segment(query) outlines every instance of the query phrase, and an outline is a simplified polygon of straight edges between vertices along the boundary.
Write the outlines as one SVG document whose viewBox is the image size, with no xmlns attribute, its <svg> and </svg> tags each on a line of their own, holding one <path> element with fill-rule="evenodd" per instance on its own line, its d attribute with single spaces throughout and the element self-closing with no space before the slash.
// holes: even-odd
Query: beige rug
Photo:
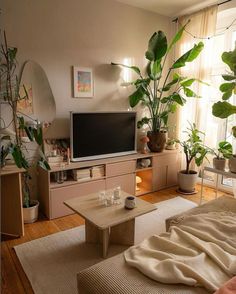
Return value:
<svg viewBox="0 0 236 294">
<path fill-rule="evenodd" d="M 77 293 L 76 277 L 76 273 L 102 260 L 99 255 L 98 249 L 96 245 L 89 244 L 85 244 L 84 226 L 79 227 L 51 235 L 19 245 L 14 248 L 24 270 L 31 283 L 33 289 L 36 294 L 72 294 Z M 165 231 L 165 219 L 169 217 L 197 206 L 196 204 L 181 197 L 175 197 L 175 198 L 161 202 L 156 205 L 158 209 L 148 214 L 141 216 L 136 219 L 136 234 L 135 243 L 138 243 L 147 237 L 154 234 L 158 234 Z M 121 252 L 128 247 L 111 245 L 109 248 L 109 257 Z"/>
</svg>

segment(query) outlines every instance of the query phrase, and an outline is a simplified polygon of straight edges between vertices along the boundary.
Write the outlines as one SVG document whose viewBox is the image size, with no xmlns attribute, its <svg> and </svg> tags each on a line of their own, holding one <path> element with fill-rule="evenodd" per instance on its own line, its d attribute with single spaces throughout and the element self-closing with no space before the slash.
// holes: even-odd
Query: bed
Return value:
<svg viewBox="0 0 236 294">
<path fill-rule="evenodd" d="M 87 294 L 91 293 L 104 294 L 108 293 L 129 294 L 147 294 L 145 293 L 154 294 L 200 294 L 213 293 L 214 291 L 210 291 L 198 286 L 193 287 L 182 284 L 166 284 L 158 282 L 146 276 L 134 267 L 127 264 L 124 257 L 124 253 L 122 253 L 95 265 L 78 273 L 77 277 L 79 294 Z M 168 229 L 173 226 L 180 227 L 189 216 L 193 216 L 201 214 L 205 214 L 214 212 L 219 214 L 226 213 L 234 215 L 236 212 L 236 199 L 224 196 L 192 209 L 183 214 L 171 218 L 166 221 L 166 225 Z"/>
</svg>

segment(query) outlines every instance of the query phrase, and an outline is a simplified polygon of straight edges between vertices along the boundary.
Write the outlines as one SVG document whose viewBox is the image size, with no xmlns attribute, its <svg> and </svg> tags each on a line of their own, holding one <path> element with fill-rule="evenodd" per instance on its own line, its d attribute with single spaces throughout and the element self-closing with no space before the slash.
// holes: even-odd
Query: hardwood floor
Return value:
<svg viewBox="0 0 236 294">
<path fill-rule="evenodd" d="M 41 215 L 40 219 L 35 223 L 25 225 L 25 236 L 17 239 L 6 238 L 2 238 L 1 247 L 1 277 L 2 281 L 1 286 L 2 293 L 9 294 L 24 294 L 33 293 L 31 286 L 20 264 L 13 248 L 16 245 L 20 244 L 39 238 L 58 232 L 66 230 L 84 224 L 84 221 L 79 215 L 72 215 L 49 221 Z M 165 200 L 173 198 L 180 194 L 176 191 L 176 187 L 171 188 L 142 196 L 141 198 L 152 203 L 156 203 Z M 215 190 L 204 186 L 204 198 L 206 202 L 215 198 Z M 183 197 L 199 204 L 200 196 L 200 192 L 196 193 L 198 194 L 188 196 L 180 195 Z M 218 197 L 225 194 L 224 192 L 219 192 Z M 200 191 L 200 185 L 196 187 Z"/>
</svg>

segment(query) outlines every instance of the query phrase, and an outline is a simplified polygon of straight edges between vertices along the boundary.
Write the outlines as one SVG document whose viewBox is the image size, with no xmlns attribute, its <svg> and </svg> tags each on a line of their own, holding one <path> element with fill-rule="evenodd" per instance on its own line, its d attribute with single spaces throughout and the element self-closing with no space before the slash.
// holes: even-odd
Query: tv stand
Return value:
<svg viewBox="0 0 236 294">
<path fill-rule="evenodd" d="M 105 190 L 120 186 L 122 190 L 132 195 L 138 196 L 153 192 L 173 186 L 177 184 L 177 173 L 180 168 L 180 155 L 179 150 L 166 150 L 161 153 L 151 153 L 143 154 L 139 153 L 128 155 L 89 161 L 73 162 L 69 164 L 64 164 L 60 166 L 52 166 L 51 170 L 47 171 L 39 167 L 39 199 L 42 212 L 50 219 L 61 217 L 73 213 L 70 209 L 65 206 L 63 202 L 71 198 L 97 192 L 101 190 Z M 63 171 L 67 176 L 63 183 L 57 183 L 55 180 L 56 173 Z M 75 179 L 75 175 L 87 173 L 88 169 L 91 175 Z M 149 159 L 146 163 L 149 162 L 149 166 L 144 165 L 145 159 Z M 136 176 L 138 176 L 140 183 L 136 184 Z M 97 170 L 101 171 L 101 174 L 97 173 Z"/>
</svg>

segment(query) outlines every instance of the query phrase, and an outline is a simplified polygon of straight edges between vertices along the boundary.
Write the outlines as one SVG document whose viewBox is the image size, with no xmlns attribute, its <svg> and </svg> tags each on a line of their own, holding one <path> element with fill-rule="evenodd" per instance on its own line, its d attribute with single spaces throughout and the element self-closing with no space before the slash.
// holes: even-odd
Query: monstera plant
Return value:
<svg viewBox="0 0 236 294">
<path fill-rule="evenodd" d="M 158 152 L 162 152 L 165 146 L 167 126 L 169 114 L 175 112 L 178 105 L 183 106 L 186 102 L 186 97 L 200 97 L 190 88 L 197 79 L 190 77 L 185 77 L 180 75 L 174 71 L 185 66 L 187 63 L 191 62 L 198 57 L 204 46 L 202 42 L 196 44 L 189 50 L 176 60 L 172 64 L 168 69 L 167 67 L 167 58 L 171 52 L 175 44 L 180 40 L 186 25 L 182 26 L 169 44 L 168 43 L 165 33 L 161 31 L 155 32 L 151 37 L 148 44 L 148 48 L 145 54 L 147 61 L 147 65 L 144 73 L 136 66 L 129 66 L 117 63 L 112 63 L 112 65 L 117 65 L 131 69 L 137 74 L 138 78 L 129 84 L 134 85 L 136 89 L 129 97 L 129 103 L 132 108 L 141 103 L 148 108 L 149 113 L 148 117 L 143 117 L 138 123 L 138 129 L 148 124 L 149 130 L 147 134 L 149 138 L 148 146 L 151 151 Z"/>
<path fill-rule="evenodd" d="M 219 101 L 213 105 L 212 112 L 214 116 L 224 119 L 234 114 L 236 114 L 236 105 L 231 104 L 226 100 L 229 100 L 233 94 L 236 94 L 236 44 L 235 47 L 233 51 L 225 52 L 222 55 L 222 61 L 228 66 L 230 70 L 231 71 L 226 74 L 221 75 L 225 81 L 225 82 L 220 85 L 220 90 L 222 93 L 222 100 L 224 101 Z M 233 132 L 234 137 L 236 137 L 236 126 L 234 126 L 232 130 Z"/>
</svg>

